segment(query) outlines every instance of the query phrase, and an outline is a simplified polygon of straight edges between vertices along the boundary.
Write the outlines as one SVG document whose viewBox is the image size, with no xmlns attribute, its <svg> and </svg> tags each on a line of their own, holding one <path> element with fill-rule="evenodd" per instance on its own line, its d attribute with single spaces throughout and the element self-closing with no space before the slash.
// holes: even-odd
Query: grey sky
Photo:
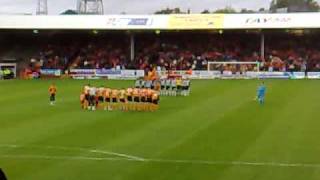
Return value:
<svg viewBox="0 0 320 180">
<path fill-rule="evenodd" d="M 150 14 L 157 10 L 168 7 L 180 7 L 184 10 L 190 8 L 193 13 L 200 12 L 205 9 L 213 10 L 227 6 L 231 6 L 237 9 L 245 8 L 257 10 L 261 7 L 268 8 L 271 0 L 103 0 L 105 9 L 105 14 L 118 14 L 122 12 L 126 12 L 128 14 Z M 0 0 L 0 13 L 14 12 L 15 13 L 30 13 L 35 14 L 36 8 L 36 4 L 37 0 Z M 58 14 L 62 12 L 67 9 L 75 9 L 77 0 L 48 0 L 49 14 L 53 15 Z M 320 0 L 316 1 L 320 2 Z"/>
</svg>

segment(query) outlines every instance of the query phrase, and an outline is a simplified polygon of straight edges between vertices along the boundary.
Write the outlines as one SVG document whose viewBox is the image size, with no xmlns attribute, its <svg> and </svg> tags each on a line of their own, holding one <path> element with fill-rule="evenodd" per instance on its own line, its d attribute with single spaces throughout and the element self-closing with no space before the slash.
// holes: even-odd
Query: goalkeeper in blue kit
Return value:
<svg viewBox="0 0 320 180">
<path fill-rule="evenodd" d="M 258 87 L 256 100 L 258 100 L 259 104 L 262 104 L 260 105 L 264 104 L 265 100 L 266 87 L 263 81 L 262 84 Z"/>
</svg>

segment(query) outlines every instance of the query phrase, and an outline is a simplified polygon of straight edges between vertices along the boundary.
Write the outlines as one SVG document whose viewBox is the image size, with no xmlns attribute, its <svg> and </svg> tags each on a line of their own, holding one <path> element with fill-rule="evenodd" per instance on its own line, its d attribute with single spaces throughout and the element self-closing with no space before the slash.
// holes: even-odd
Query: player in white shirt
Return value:
<svg viewBox="0 0 320 180">
<path fill-rule="evenodd" d="M 145 84 L 147 82 L 143 80 L 140 80 L 140 88 L 145 88 Z"/>
<path fill-rule="evenodd" d="M 140 79 L 139 79 L 135 81 L 135 88 L 140 88 L 141 86 Z"/>
<path fill-rule="evenodd" d="M 166 89 L 164 94 L 166 95 L 170 95 L 171 87 L 171 80 L 170 79 L 166 79 L 165 82 Z"/>
<path fill-rule="evenodd" d="M 182 95 L 185 96 L 189 96 L 190 92 L 190 80 L 186 79 L 182 81 Z"/>
<path fill-rule="evenodd" d="M 177 94 L 177 84 L 176 79 L 172 79 L 171 82 L 171 94 L 170 92 L 171 96 L 176 96 Z"/>
<path fill-rule="evenodd" d="M 97 91 L 95 87 L 90 87 L 89 92 L 89 110 L 93 110 L 94 112 L 95 108 L 95 103 L 96 91 Z"/>
<path fill-rule="evenodd" d="M 152 81 L 148 80 L 146 81 L 145 82 L 145 88 L 150 89 L 151 89 L 152 83 Z"/>
<path fill-rule="evenodd" d="M 166 86 L 165 81 L 165 79 L 160 79 L 161 88 L 160 93 L 160 95 L 165 95 Z"/>
</svg>

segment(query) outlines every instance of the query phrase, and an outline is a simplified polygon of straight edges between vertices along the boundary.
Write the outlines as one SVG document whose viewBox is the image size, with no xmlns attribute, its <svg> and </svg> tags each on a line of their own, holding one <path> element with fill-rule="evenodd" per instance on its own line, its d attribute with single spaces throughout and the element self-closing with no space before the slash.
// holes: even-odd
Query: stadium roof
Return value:
<svg viewBox="0 0 320 180">
<path fill-rule="evenodd" d="M 287 29 L 310 28 L 320 28 L 320 13 L 291 13 L 287 14 L 190 14 L 168 15 L 106 15 L 102 16 L 94 15 L 71 15 L 49 16 L 25 16 L 19 15 L 13 16 L 5 15 L 0 17 L 0 29 L 75 29 L 120 30 L 199 30 L 222 29 Z"/>
</svg>

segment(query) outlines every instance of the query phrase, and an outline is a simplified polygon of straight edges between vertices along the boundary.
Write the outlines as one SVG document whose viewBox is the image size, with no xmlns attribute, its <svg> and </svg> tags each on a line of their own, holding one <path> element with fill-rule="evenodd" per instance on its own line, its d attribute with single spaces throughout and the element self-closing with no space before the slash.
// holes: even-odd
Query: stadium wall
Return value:
<svg viewBox="0 0 320 180">
<path fill-rule="evenodd" d="M 157 72 L 160 78 L 167 78 L 169 74 L 172 75 L 176 75 L 180 76 L 184 78 L 195 79 L 296 79 L 320 79 L 320 72 L 269 72 L 265 71 L 257 72 L 250 71 L 243 73 L 237 73 L 235 74 L 230 71 L 202 71 L 198 70 L 196 71 L 192 71 L 192 74 L 189 74 L 188 71 L 159 71 Z M 104 78 L 107 79 L 130 80 L 141 78 L 145 76 L 144 70 L 118 70 L 96 69 L 71 69 L 68 74 L 68 76 L 74 79 L 100 79 Z M 57 78 L 62 77 L 62 72 L 58 69 L 41 69 L 41 76 L 50 77 L 55 77 Z"/>
<path fill-rule="evenodd" d="M 190 14 L 168 15 L 86 15 L 68 16 L 64 15 L 56 16 L 12 16 L 6 15 L 0 16 L 0 29 L 71 29 L 91 29 L 120 30 L 194 30 L 198 29 L 202 30 L 219 29 L 277 29 L 290 28 L 294 29 L 299 28 L 320 28 L 320 21 L 316 20 L 320 18 L 320 13 L 290 13 L 288 14 Z"/>
</svg>

